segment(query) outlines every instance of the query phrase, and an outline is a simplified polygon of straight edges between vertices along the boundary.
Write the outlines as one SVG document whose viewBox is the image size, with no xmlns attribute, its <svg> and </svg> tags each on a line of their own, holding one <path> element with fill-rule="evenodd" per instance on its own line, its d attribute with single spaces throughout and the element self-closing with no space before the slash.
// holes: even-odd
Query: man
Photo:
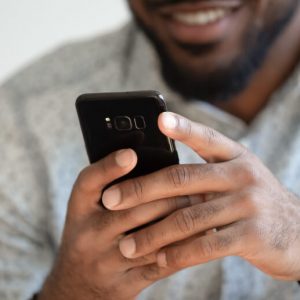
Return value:
<svg viewBox="0 0 300 300">
<path fill-rule="evenodd" d="M 33 65 L 6 83 L 0 91 L 1 159 L 0 191 L 1 207 L 0 223 L 1 299 L 27 299 L 35 293 L 37 299 L 228 299 L 299 299 L 300 292 L 295 281 L 300 280 L 300 183 L 299 179 L 300 111 L 300 42 L 298 38 L 300 26 L 300 9 L 298 0 L 236 0 L 211 1 L 131 0 L 129 3 L 138 25 L 131 23 L 118 32 L 93 40 L 64 47 Z M 77 95 L 85 92 L 134 90 L 155 89 L 165 94 L 170 109 L 185 116 L 172 113 L 162 114 L 158 120 L 161 132 L 177 140 L 182 164 L 114 186 L 102 193 L 103 187 L 131 170 L 136 165 L 136 155 L 131 149 L 123 149 L 88 167 L 78 124 L 73 106 Z M 163 217 L 160 221 L 128 236 L 129 230 Z M 97 204 L 101 197 L 106 209 Z"/>
</svg>

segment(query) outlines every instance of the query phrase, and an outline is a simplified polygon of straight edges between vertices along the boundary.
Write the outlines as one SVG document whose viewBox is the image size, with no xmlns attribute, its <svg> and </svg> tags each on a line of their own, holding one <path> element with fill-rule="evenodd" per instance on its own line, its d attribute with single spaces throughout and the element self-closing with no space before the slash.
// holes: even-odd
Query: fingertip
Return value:
<svg viewBox="0 0 300 300">
<path fill-rule="evenodd" d="M 126 168 L 131 166 L 135 166 L 137 162 L 137 156 L 134 150 L 130 149 L 124 149 L 117 151 L 115 156 L 115 160 L 118 166 L 119 166 L 122 168 Z"/>
<path fill-rule="evenodd" d="M 105 208 L 106 208 L 109 210 L 114 210 L 121 202 L 121 194 L 120 190 L 116 187 L 112 187 L 111 189 L 105 190 L 102 196 L 102 202 Z"/>
<path fill-rule="evenodd" d="M 119 241 L 119 248 L 122 255 L 127 258 L 134 258 L 134 256 L 136 252 L 136 244 L 135 239 L 131 236 L 127 236 L 129 237 L 124 238 Z"/>
<path fill-rule="evenodd" d="M 175 114 L 174 114 L 170 112 L 165 112 L 161 114 L 159 118 L 159 124 L 161 125 L 162 129 L 164 129 L 168 131 L 172 131 L 178 127 L 179 120 L 178 119 Z"/>
<path fill-rule="evenodd" d="M 163 267 L 163 268 L 167 267 L 167 259 L 166 252 L 165 252 L 162 251 L 158 253 L 157 258 L 157 263 L 159 267 Z"/>
</svg>

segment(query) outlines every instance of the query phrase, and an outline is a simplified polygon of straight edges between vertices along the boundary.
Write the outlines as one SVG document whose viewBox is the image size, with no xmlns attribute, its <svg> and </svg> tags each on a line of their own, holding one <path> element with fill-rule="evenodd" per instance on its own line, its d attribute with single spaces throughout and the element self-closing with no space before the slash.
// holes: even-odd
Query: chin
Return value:
<svg viewBox="0 0 300 300">
<path fill-rule="evenodd" d="M 270 49 L 282 32 L 292 19 L 295 13 L 295 3 L 290 4 L 287 10 L 282 13 L 280 18 L 269 20 L 267 26 L 263 28 L 256 26 L 254 22 L 249 24 L 253 26 L 246 26 L 246 30 L 232 26 L 231 26 L 236 34 L 231 34 L 231 31 L 227 30 L 230 34 L 223 34 L 213 38 L 186 40 L 184 37 L 187 30 L 181 30 L 180 37 L 175 31 L 171 34 L 166 31 L 164 27 L 150 26 L 138 13 L 134 14 L 136 22 L 152 44 L 156 50 L 161 64 L 161 72 L 167 84 L 174 90 L 182 95 L 187 99 L 198 99 L 210 102 L 221 101 L 228 101 L 246 89 L 252 78 L 263 65 Z M 244 24 L 244 18 L 238 22 L 238 25 Z M 152 25 L 156 25 L 155 21 L 148 20 Z M 193 28 L 192 33 L 198 30 L 197 28 Z M 142 5 L 139 1 L 135 5 Z"/>
</svg>

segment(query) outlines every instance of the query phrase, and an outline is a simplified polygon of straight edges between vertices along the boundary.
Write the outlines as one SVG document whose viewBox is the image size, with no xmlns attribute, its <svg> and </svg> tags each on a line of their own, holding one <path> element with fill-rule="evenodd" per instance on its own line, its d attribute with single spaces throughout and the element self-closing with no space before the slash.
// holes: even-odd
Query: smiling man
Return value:
<svg viewBox="0 0 300 300">
<path fill-rule="evenodd" d="M 299 18 L 296 13 L 299 1 L 293 0 L 284 2 L 280 1 L 222 1 L 145 1 L 129 1 L 132 9 L 141 28 L 151 41 L 159 55 L 162 66 L 162 72 L 168 85 L 189 99 L 200 99 L 212 102 L 223 107 L 247 121 L 251 120 L 280 83 L 286 79 L 287 75 L 298 61 L 299 43 L 295 38 L 299 29 Z M 231 103 L 239 96 L 245 98 L 251 98 L 249 105 L 245 104 L 245 100 L 238 100 L 243 105 Z M 224 100 L 232 101 L 224 107 Z M 274 70 L 274 61 L 276 61 L 276 70 Z M 268 77 L 268 81 L 261 84 Z M 289 50 L 285 47 L 290 44 Z"/>
<path fill-rule="evenodd" d="M 0 185 L 0 299 L 74 300 L 81 299 L 155 299 L 264 300 L 300 299 L 300 290 L 296 282 L 300 280 L 300 65 L 300 8 L 297 0 L 128 0 L 134 19 L 118 31 L 98 38 L 65 46 L 35 63 L 5 83 L 0 89 L 0 152 L 1 162 Z M 161 91 L 166 97 L 171 113 L 162 114 L 158 121 L 161 132 L 177 141 L 181 164 L 138 178 L 119 183 L 104 191 L 105 186 L 133 169 L 137 162 L 136 154 L 130 149 L 121 150 L 88 167 L 73 100 L 83 92 L 153 89 Z M 129 231 L 154 220 L 158 221 L 129 235 Z M 103 206 L 98 204 L 102 196 Z"/>
</svg>

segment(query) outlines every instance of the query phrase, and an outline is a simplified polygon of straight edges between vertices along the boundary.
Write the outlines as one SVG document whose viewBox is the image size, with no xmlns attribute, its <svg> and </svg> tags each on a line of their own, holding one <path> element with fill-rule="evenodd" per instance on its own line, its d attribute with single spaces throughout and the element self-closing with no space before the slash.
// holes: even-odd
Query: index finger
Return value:
<svg viewBox="0 0 300 300">
<path fill-rule="evenodd" d="M 231 160 L 241 155 L 245 149 L 242 145 L 226 137 L 222 134 L 209 127 L 203 125 L 192 121 L 175 113 L 165 112 L 160 115 L 158 122 L 160 130 L 166 135 L 175 140 L 177 140 L 185 144 L 191 148 L 200 156 L 208 162 L 223 162 Z"/>
<path fill-rule="evenodd" d="M 236 185 L 236 180 L 232 180 L 235 169 L 226 163 L 221 163 L 217 164 L 206 164 L 176 165 L 168 167 L 150 174 L 124 181 L 109 188 L 103 194 L 102 200 L 105 207 L 111 210 L 118 210 L 131 208 L 147 202 L 155 201 L 159 199 L 168 198 L 176 196 L 192 195 L 199 194 L 217 192 L 226 192 L 232 190 Z"/>
</svg>

